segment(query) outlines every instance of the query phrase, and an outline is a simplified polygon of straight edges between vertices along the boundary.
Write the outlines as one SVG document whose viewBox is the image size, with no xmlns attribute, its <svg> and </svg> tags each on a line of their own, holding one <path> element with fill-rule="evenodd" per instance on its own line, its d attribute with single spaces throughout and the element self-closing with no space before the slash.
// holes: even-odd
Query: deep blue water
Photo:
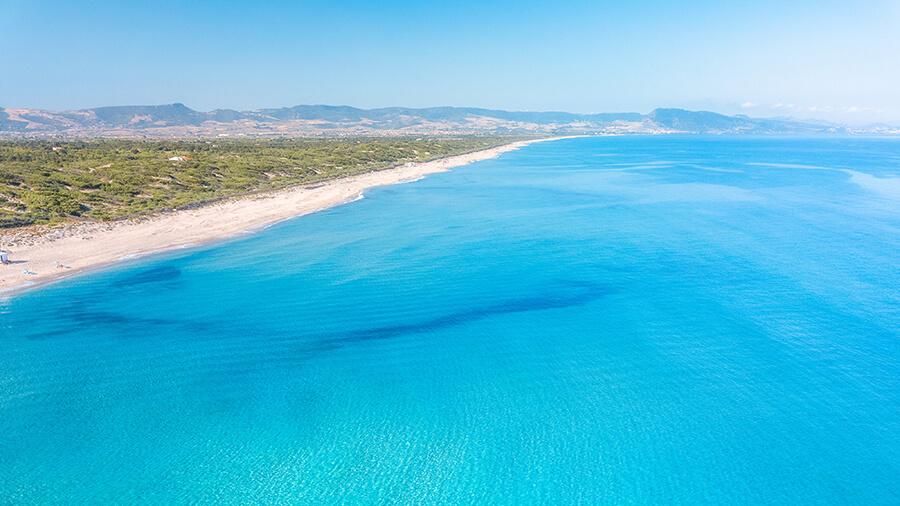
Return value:
<svg viewBox="0 0 900 506">
<path fill-rule="evenodd" d="M 0 301 L 0 504 L 393 504 L 899 504 L 900 490 L 900 140 L 850 138 L 620 137 L 569 139 L 539 144 L 412 183 L 370 190 L 363 200 L 283 223 L 261 232 L 202 248 L 166 253 L 75 278 Z"/>
</svg>

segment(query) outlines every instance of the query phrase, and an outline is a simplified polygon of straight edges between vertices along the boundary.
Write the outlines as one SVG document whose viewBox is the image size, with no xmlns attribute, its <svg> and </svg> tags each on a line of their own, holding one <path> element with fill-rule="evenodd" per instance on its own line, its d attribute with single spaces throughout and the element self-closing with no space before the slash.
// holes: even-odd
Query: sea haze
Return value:
<svg viewBox="0 0 900 506">
<path fill-rule="evenodd" d="M 211 246 L 145 258 L 0 301 L 0 502 L 12 504 L 77 503 L 184 504 L 422 503 L 427 504 L 723 504 L 900 504 L 900 227 L 900 140 L 871 138 L 636 136 L 568 139 L 542 143 L 419 181 L 371 190 L 364 199 Z"/>
</svg>

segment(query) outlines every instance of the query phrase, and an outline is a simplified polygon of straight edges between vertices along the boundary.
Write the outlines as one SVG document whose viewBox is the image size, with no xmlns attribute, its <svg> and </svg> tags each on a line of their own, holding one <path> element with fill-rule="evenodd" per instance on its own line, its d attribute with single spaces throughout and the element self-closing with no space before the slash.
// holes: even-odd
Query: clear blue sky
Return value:
<svg viewBox="0 0 900 506">
<path fill-rule="evenodd" d="M 109 105 L 183 103 L 195 109 L 280 107 L 301 104 L 342 104 L 368 108 L 398 105 L 416 107 L 447 105 L 522 110 L 562 110 L 576 112 L 648 111 L 656 107 L 678 107 L 762 116 L 790 115 L 862 123 L 878 121 L 900 123 L 900 0 L 814 1 L 594 1 L 544 2 L 535 0 L 434 2 L 410 1 L 252 2 L 224 1 L 166 2 L 0 0 L 0 106 L 61 110 Z"/>
</svg>

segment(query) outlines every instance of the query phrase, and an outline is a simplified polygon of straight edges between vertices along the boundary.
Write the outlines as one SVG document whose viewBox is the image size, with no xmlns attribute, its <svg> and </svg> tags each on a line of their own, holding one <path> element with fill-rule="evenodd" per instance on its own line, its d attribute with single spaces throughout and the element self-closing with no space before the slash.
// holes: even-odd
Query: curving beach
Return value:
<svg viewBox="0 0 900 506">
<path fill-rule="evenodd" d="M 427 162 L 357 175 L 332 181 L 313 187 L 296 187 L 229 199 L 194 209 L 164 213 L 119 222 L 67 224 L 53 228 L 40 235 L 22 234 L 10 229 L 0 236 L 0 247 L 9 253 L 10 264 L 0 266 L 0 294 L 7 294 L 47 283 L 113 262 L 164 250 L 193 246 L 310 213 L 358 199 L 365 189 L 413 180 L 428 174 L 446 171 L 451 168 L 495 157 L 528 144 L 552 139 L 539 139 L 516 142 L 488 149 Z"/>
</svg>

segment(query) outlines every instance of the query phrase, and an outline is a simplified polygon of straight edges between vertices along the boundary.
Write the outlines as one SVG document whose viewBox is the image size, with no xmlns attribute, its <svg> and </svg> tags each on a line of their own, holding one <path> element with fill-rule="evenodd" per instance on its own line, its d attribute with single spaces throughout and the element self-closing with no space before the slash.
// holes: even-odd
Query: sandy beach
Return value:
<svg viewBox="0 0 900 506">
<path fill-rule="evenodd" d="M 358 199 L 366 189 L 418 179 L 428 174 L 446 171 L 451 168 L 495 157 L 530 143 L 549 139 L 514 142 L 489 149 L 428 162 L 372 172 L 331 181 L 315 187 L 297 187 L 234 198 L 190 210 L 163 212 L 137 219 L 104 223 L 69 223 L 48 229 L 37 235 L 11 229 L 0 234 L 0 248 L 8 252 L 10 264 L 0 266 L 0 295 L 6 295 L 58 280 L 92 268 L 161 251 L 192 246 L 270 225 L 286 219 L 314 212 Z"/>
</svg>

